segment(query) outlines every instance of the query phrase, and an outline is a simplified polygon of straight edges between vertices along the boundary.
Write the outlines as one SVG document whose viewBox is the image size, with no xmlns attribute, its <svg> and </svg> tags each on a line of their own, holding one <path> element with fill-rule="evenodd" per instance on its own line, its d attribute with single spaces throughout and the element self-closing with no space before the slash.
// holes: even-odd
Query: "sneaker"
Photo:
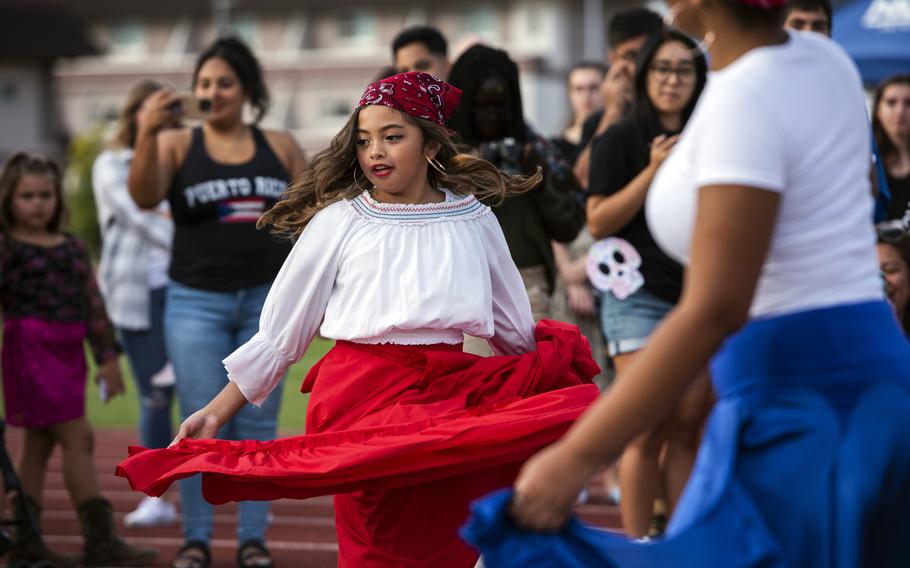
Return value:
<svg viewBox="0 0 910 568">
<path fill-rule="evenodd" d="M 136 509 L 125 516 L 124 523 L 128 528 L 163 526 L 167 526 L 175 524 L 177 520 L 177 515 L 176 506 L 172 503 L 160 498 L 150 497 L 145 497 L 140 503 Z"/>
<path fill-rule="evenodd" d="M 668 522 L 668 516 L 664 513 L 660 512 L 653 515 L 650 522 L 648 536 L 652 538 L 658 538 L 664 535 Z"/>
<path fill-rule="evenodd" d="M 614 485 L 609 489 L 608 493 L 608 497 L 609 503 L 615 505 L 619 505 L 621 501 L 621 494 L 620 489 L 618 485 Z"/>
<path fill-rule="evenodd" d="M 580 492 L 576 500 L 576 504 L 587 504 L 589 500 L 590 496 L 589 492 L 587 488 L 583 488 Z"/>
</svg>

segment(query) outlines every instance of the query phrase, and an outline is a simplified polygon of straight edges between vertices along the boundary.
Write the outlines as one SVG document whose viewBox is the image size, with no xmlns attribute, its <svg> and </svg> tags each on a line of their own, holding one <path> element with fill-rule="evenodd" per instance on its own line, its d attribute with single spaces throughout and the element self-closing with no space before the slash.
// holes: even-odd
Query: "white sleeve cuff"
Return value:
<svg viewBox="0 0 910 568">
<path fill-rule="evenodd" d="M 267 337 L 260 331 L 247 342 L 222 361 L 227 372 L 229 380 L 234 382 L 248 401 L 256 406 L 261 405 L 278 384 L 293 361 L 275 348 Z"/>
</svg>

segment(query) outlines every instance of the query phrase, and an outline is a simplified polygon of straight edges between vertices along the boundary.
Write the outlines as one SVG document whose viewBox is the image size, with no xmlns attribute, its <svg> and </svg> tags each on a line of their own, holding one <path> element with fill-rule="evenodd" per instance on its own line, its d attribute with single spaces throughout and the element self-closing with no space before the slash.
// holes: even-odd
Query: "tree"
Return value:
<svg viewBox="0 0 910 568">
<path fill-rule="evenodd" d="M 105 137 L 105 129 L 101 125 L 73 139 L 69 149 L 69 164 L 67 169 L 65 185 L 69 212 L 68 229 L 85 243 L 92 257 L 97 260 L 100 255 L 101 239 L 92 185 L 92 167 L 96 158 L 103 148 Z"/>
</svg>

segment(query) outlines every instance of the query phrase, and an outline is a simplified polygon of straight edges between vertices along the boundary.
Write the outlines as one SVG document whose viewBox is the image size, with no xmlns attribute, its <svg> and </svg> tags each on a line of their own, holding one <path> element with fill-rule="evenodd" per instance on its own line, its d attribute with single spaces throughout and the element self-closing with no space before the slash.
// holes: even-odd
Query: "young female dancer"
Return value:
<svg viewBox="0 0 910 568">
<path fill-rule="evenodd" d="M 511 481 L 520 463 L 535 448 L 558 435 L 598 394 L 590 379 L 598 370 L 586 341 L 574 327 L 551 322 L 533 323 L 530 304 L 496 218 L 477 198 L 497 201 L 510 192 L 528 190 L 541 178 L 504 177 L 490 163 L 459 151 L 444 124 L 458 105 L 460 91 L 426 73 L 408 72 L 370 84 L 349 122 L 280 203 L 260 220 L 299 238 L 265 301 L 259 333 L 224 361 L 230 382 L 210 403 L 183 422 L 173 448 L 137 452 L 117 469 L 136 488 L 156 495 L 175 479 L 202 472 L 205 497 L 212 502 L 334 494 L 341 566 L 365 567 L 471 567 L 478 555 L 458 539 L 457 528 L 466 517 L 469 500 Z M 311 393 L 305 436 L 269 442 L 189 439 L 209 437 L 248 401 L 261 405 L 289 365 L 301 358 L 317 330 L 337 344 L 309 373 L 301 390 Z M 499 356 L 484 358 L 461 352 L 463 333 L 489 339 Z"/>
<path fill-rule="evenodd" d="M 86 365 L 85 340 L 89 341 L 98 369 L 97 381 L 103 381 L 109 397 L 123 393 L 115 335 L 96 284 L 86 248 L 80 240 L 61 231 L 64 213 L 61 173 L 55 162 L 20 151 L 9 158 L 0 174 L 0 303 L 3 319 L 2 377 L 6 422 L 24 428 L 24 442 L 18 466 L 26 505 L 38 520 L 48 462 L 56 444 L 62 448 L 64 483 L 78 514 L 85 541 L 83 563 L 88 566 L 136 566 L 149 564 L 157 554 L 152 550 L 134 548 L 117 537 L 110 503 L 101 496 L 94 462 L 93 431 L 85 416 Z M 9 564 L 47 562 L 60 565 L 70 562 L 48 550 L 35 539 L 19 538 Z"/>
<path fill-rule="evenodd" d="M 563 439 L 528 462 L 515 485 L 514 515 L 523 526 L 553 531 L 564 526 L 577 492 L 598 465 L 616 456 L 632 437 L 660 420 L 708 361 L 718 397 L 691 477 L 663 541 L 636 543 L 570 523 L 560 535 L 520 534 L 501 521 L 506 515 L 506 493 L 480 507 L 482 519 L 470 528 L 473 541 L 481 544 L 489 566 L 551 566 L 560 552 L 559 566 L 738 567 L 777 566 L 906 566 L 910 495 L 910 349 L 884 297 L 876 259 L 868 169 L 869 132 L 860 75 L 847 55 L 823 35 L 783 32 L 786 0 L 693 0 L 677 5 L 695 7 L 710 46 L 713 75 L 679 142 L 654 179 L 647 203 L 649 224 L 661 246 L 688 265 L 681 301 L 613 388 Z M 519 548 L 535 555 L 535 564 L 523 564 L 520 555 L 503 555 Z"/>
</svg>

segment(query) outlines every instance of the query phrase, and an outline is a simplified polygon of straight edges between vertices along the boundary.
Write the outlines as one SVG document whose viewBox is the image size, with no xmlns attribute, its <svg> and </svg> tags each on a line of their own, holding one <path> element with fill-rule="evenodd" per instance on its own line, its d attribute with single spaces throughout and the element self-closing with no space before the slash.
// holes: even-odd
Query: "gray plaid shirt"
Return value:
<svg viewBox="0 0 910 568">
<path fill-rule="evenodd" d="M 92 180 L 99 221 L 103 240 L 98 279 L 110 318 L 117 327 L 132 330 L 141 330 L 150 328 L 150 300 L 149 257 L 153 248 L 170 252 L 174 229 L 171 218 L 158 210 L 143 210 L 138 207 L 129 194 L 127 182 L 133 151 L 128 150 L 106 150 L 100 154 L 93 165 Z"/>
</svg>

